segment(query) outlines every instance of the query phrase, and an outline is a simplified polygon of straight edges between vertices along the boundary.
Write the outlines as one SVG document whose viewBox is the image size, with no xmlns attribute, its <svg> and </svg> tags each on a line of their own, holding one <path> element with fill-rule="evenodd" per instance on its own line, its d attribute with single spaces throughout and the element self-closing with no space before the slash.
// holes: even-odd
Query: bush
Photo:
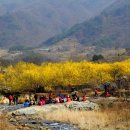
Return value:
<svg viewBox="0 0 130 130">
<path fill-rule="evenodd" d="M 104 57 L 101 55 L 94 55 L 92 59 L 92 61 L 95 61 L 104 60 Z"/>
</svg>

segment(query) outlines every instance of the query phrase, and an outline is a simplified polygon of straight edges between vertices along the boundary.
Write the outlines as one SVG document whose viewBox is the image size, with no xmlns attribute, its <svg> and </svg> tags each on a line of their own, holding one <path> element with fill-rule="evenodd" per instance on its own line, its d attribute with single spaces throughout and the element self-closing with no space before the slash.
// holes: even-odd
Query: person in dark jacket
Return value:
<svg viewBox="0 0 130 130">
<path fill-rule="evenodd" d="M 38 97 L 35 93 L 34 98 L 36 103 L 38 101 Z"/>
</svg>

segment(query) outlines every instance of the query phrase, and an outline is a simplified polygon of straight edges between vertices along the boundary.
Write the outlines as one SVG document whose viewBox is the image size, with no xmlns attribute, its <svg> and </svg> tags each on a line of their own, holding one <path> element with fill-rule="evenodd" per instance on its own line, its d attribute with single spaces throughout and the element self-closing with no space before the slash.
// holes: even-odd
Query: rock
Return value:
<svg viewBox="0 0 130 130">
<path fill-rule="evenodd" d="M 33 129 L 37 129 L 37 126 L 32 124 L 26 124 L 25 126 L 30 128 Z"/>
<path fill-rule="evenodd" d="M 79 110 L 99 110 L 99 105 L 95 103 L 88 101 L 83 102 L 71 101 L 73 102 L 69 102 L 65 104 L 66 107 L 70 109 Z"/>
<path fill-rule="evenodd" d="M 1 95 L 0 98 L 0 104 L 9 104 L 9 99 L 4 96 Z"/>
<path fill-rule="evenodd" d="M 44 127 L 40 128 L 40 130 L 49 130 L 51 129 L 47 127 Z"/>
<path fill-rule="evenodd" d="M 16 122 L 16 119 L 14 118 L 12 118 L 8 121 L 12 122 Z"/>
<path fill-rule="evenodd" d="M 1 114 L 6 111 L 4 107 L 1 106 L 0 109 L 0 114 Z"/>
<path fill-rule="evenodd" d="M 18 110 L 11 112 L 11 115 L 13 112 L 13 115 L 17 116 L 30 115 L 28 116 L 33 115 L 38 115 L 40 112 L 40 115 L 45 114 L 43 113 L 49 112 L 63 108 L 64 108 L 66 107 L 62 104 L 47 104 L 49 105 L 39 106 L 34 106 L 26 108 L 22 108 Z"/>
<path fill-rule="evenodd" d="M 18 121 L 25 120 L 27 118 L 24 116 L 17 116 L 14 118 Z"/>
<path fill-rule="evenodd" d="M 23 127 L 23 129 L 21 130 L 29 130 L 31 129 L 27 127 Z"/>
<path fill-rule="evenodd" d="M 14 112 L 13 113 L 17 116 L 29 115 L 33 115 L 37 114 L 37 111 L 34 111 L 36 110 L 30 107 L 29 108 L 25 108 L 18 110 Z"/>
<path fill-rule="evenodd" d="M 23 130 L 23 127 L 22 126 L 18 126 L 17 129 Z"/>
</svg>

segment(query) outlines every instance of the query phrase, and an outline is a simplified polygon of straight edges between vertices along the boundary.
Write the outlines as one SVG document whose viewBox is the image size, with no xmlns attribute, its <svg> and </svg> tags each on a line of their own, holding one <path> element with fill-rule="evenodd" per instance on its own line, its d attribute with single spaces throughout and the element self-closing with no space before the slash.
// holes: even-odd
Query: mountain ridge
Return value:
<svg viewBox="0 0 130 130">
<path fill-rule="evenodd" d="M 74 26 L 62 34 L 55 37 L 53 37 L 42 43 L 44 44 L 41 45 L 49 45 L 54 44 L 61 41 L 65 39 L 69 39 L 68 41 L 71 39 L 75 39 L 80 43 L 82 44 L 96 46 L 109 48 L 110 47 L 116 48 L 121 47 L 125 48 L 130 47 L 130 37 L 129 39 L 130 31 L 130 23 L 129 25 L 130 17 L 130 13 L 129 15 L 130 7 L 130 1 L 126 0 L 122 1 L 123 0 L 119 0 L 117 1 L 109 7 L 104 10 L 100 15 L 90 20 Z"/>
<path fill-rule="evenodd" d="M 63 32 L 68 29 L 75 24 L 82 22 L 91 18 L 91 17 L 95 17 L 98 14 L 105 8 L 115 0 L 106 1 L 108 0 L 100 0 L 95 2 L 95 0 L 81 0 L 83 1 L 77 0 L 78 1 L 72 0 L 61 1 L 57 0 L 36 0 L 38 1 L 30 0 L 16 0 L 18 1 L 12 0 L 13 1 L 5 0 L 1 0 L 0 3 L 1 10 L 0 17 L 0 28 L 1 26 L 0 35 L 0 46 L 6 47 L 14 45 L 36 46 L 40 44 L 42 41 L 47 39 L 59 33 Z M 1 21 L 5 22 L 4 25 Z M 9 27 L 13 25 L 13 28 Z M 11 25 L 9 24 L 12 23 Z"/>
</svg>

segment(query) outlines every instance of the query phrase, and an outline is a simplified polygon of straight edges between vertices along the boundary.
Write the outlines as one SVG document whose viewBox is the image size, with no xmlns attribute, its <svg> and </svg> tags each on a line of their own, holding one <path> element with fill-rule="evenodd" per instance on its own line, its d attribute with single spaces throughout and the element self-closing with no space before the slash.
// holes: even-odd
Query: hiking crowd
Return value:
<svg viewBox="0 0 130 130">
<path fill-rule="evenodd" d="M 55 94 L 51 93 L 47 96 L 40 96 L 38 100 L 38 96 L 36 94 L 33 99 L 32 97 L 29 101 L 29 99 L 26 99 L 24 103 L 24 107 L 32 106 L 33 105 L 37 105 L 41 106 L 46 104 L 50 104 L 54 103 L 54 104 L 58 103 L 62 103 L 74 101 L 86 101 L 86 96 L 84 96 L 81 98 L 79 97 L 77 92 L 74 92 L 70 95 L 72 96 L 66 95 L 64 95 L 60 93 L 57 95 L 53 95 Z"/>
<path fill-rule="evenodd" d="M 95 97 L 103 96 L 106 97 L 111 97 L 109 96 L 113 95 L 114 89 L 115 88 L 111 89 L 112 88 L 110 84 L 111 83 L 104 83 L 106 84 L 102 84 L 102 88 L 104 91 L 105 92 L 100 95 L 100 94 L 98 89 L 95 89 Z"/>
<path fill-rule="evenodd" d="M 81 97 L 78 96 L 78 92 L 76 91 L 75 91 L 70 94 L 72 95 L 64 95 L 60 93 L 58 95 L 52 94 L 54 93 L 49 93 L 49 95 L 47 96 L 41 96 L 39 97 L 36 93 L 34 96 L 26 97 L 24 103 L 24 107 L 28 107 L 33 105 L 37 105 L 41 106 L 47 104 L 56 103 L 54 104 L 58 103 L 62 103 L 74 101 L 85 101 L 87 100 L 86 95 L 85 95 Z M 12 104 L 17 105 L 18 103 L 18 97 L 11 95 L 9 95 L 9 105 L 14 105 Z"/>
<path fill-rule="evenodd" d="M 17 105 L 18 103 L 18 95 L 14 95 L 14 96 L 10 94 L 8 98 L 9 100 L 9 105 L 13 105 L 11 104 Z"/>
<path fill-rule="evenodd" d="M 24 107 L 32 106 L 33 105 L 37 105 L 41 106 L 46 104 L 57 103 L 62 103 L 74 101 L 86 101 L 87 99 L 86 95 L 84 94 L 81 98 L 78 93 L 78 92 L 73 89 L 72 90 L 70 95 L 64 95 L 61 93 L 60 93 L 56 95 L 52 93 L 49 93 L 48 96 L 41 96 L 39 97 L 36 93 L 34 96 L 26 97 L 25 101 L 24 102 Z M 106 84 L 104 84 L 103 87 L 104 91 L 103 95 L 106 97 L 110 97 L 112 94 L 110 90 L 110 84 L 108 83 Z M 9 105 L 13 105 L 11 104 L 17 105 L 18 103 L 18 97 L 17 95 L 13 96 L 14 95 L 9 95 Z M 97 97 L 101 96 L 98 89 L 95 89 L 95 93 L 94 96 Z"/>
</svg>

